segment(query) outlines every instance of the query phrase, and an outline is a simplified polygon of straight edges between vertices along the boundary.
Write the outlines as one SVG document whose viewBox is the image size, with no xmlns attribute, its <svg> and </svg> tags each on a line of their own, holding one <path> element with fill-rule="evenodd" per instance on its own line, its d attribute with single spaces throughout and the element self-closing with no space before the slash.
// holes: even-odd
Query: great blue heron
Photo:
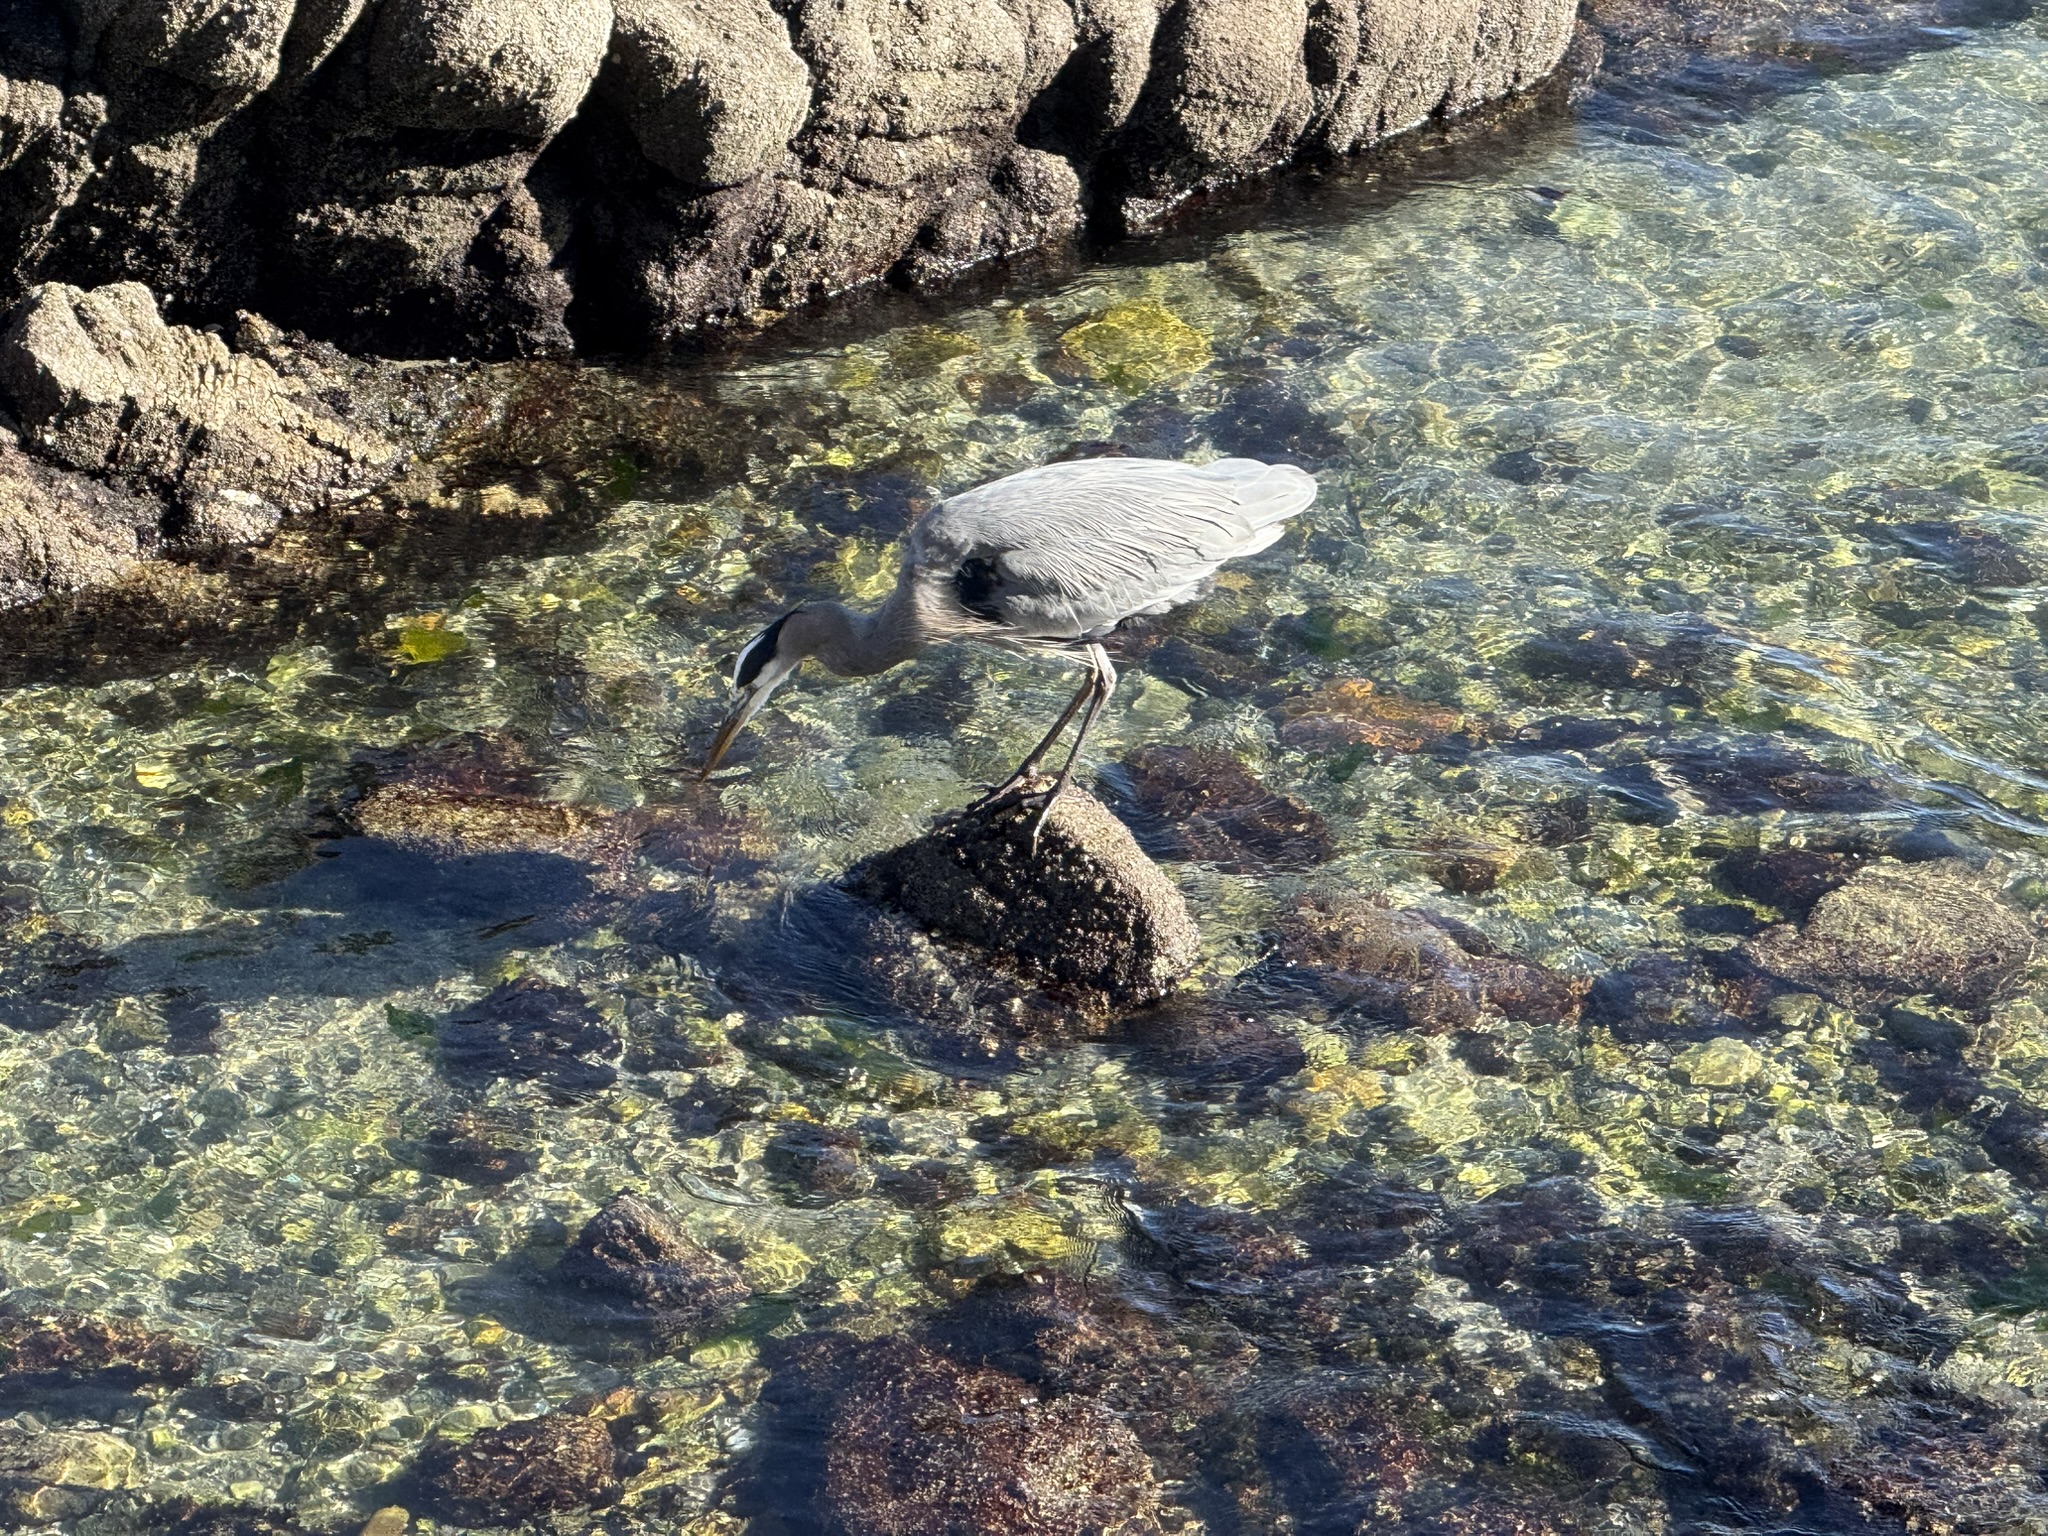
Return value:
<svg viewBox="0 0 2048 1536">
<path fill-rule="evenodd" d="M 895 592 L 871 615 L 828 602 L 791 609 L 747 642 L 735 661 L 732 704 L 701 770 L 706 778 L 780 683 L 809 657 L 841 676 L 873 675 L 911 659 L 932 643 L 968 639 L 1024 653 L 1069 653 L 1084 660 L 1090 675 L 1055 724 L 1009 778 L 983 798 L 986 804 L 1030 783 L 1077 713 L 1080 729 L 1039 820 L 1067 786 L 1094 719 L 1117 685 L 1117 673 L 1101 641 L 1132 617 L 1160 613 L 1196 598 L 1221 564 L 1267 548 L 1314 499 L 1317 482 L 1300 468 L 1232 458 L 1204 465 L 1134 458 L 1102 458 L 1053 464 L 1010 475 L 947 499 L 915 523 Z"/>
</svg>

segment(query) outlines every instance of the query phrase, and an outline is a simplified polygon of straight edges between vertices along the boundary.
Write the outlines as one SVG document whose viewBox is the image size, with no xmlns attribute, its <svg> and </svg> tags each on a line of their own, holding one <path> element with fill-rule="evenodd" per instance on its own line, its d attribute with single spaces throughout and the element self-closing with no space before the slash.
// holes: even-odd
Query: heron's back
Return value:
<svg viewBox="0 0 2048 1536">
<path fill-rule="evenodd" d="M 1231 458 L 1200 466 L 1162 460 L 1105 458 L 1049 465 L 1015 474 L 952 497 L 921 521 L 912 536 L 911 564 L 929 576 L 952 580 L 965 612 L 1025 639 L 1070 640 L 1099 635 L 1134 615 L 1161 612 L 1193 597 L 1223 563 L 1268 548 L 1316 496 L 1316 481 L 1297 467 Z"/>
</svg>

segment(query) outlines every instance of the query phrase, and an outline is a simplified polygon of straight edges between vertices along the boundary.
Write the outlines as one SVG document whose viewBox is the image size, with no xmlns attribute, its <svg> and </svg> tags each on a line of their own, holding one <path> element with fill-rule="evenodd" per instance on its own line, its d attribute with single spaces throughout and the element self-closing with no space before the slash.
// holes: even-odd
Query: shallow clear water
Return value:
<svg viewBox="0 0 2048 1536">
<path fill-rule="evenodd" d="M 124 1403 L 10 1399 L 28 1429 L 102 1426 L 133 1451 L 129 1489 L 343 1520 L 392 1501 L 420 1444 L 625 1386 L 665 1396 L 618 1432 L 638 1453 L 604 1529 L 805 1528 L 748 1469 L 776 1432 L 761 1395 L 780 1351 L 808 1329 L 923 1330 L 1002 1273 L 1063 1273 L 1140 1307 L 1215 1401 L 1143 1432 L 1179 1529 L 2045 1530 L 2040 1181 L 1993 1127 L 2008 1105 L 2048 1106 L 2048 1016 L 2032 983 L 1976 1014 L 1932 1001 L 1877 1014 L 1796 991 L 1746 1002 L 1713 965 L 1783 910 L 1729 885 L 1734 854 L 1788 847 L 1963 858 L 2021 909 L 2048 894 L 2048 609 L 2048 28 L 2036 21 L 1800 94 L 1682 141 L 1549 128 L 1490 176 L 1427 181 L 1392 201 L 1342 186 L 1268 228 L 1195 237 L 976 307 L 931 307 L 895 329 L 669 377 L 550 374 L 510 389 L 665 402 L 647 418 L 718 434 L 738 476 L 682 483 L 622 456 L 617 510 L 583 548 L 496 563 L 468 588 L 367 621 L 361 646 L 305 642 L 171 677 L 0 696 L 0 964 L 0 1278 L 11 1304 L 132 1316 L 209 1349 L 206 1382 L 264 1384 L 246 1412 L 199 1388 Z M 790 601 L 886 591 L 905 520 L 934 495 L 1103 442 L 1148 454 L 1293 456 L 1323 483 L 1303 530 L 1143 637 L 1095 746 L 1104 788 L 1163 855 L 1206 935 L 1196 996 L 1255 1020 L 1243 1057 L 1143 1025 L 969 1060 L 838 973 L 804 893 L 1006 771 L 1072 689 L 1059 667 L 964 651 L 857 684 L 808 675 L 786 690 L 709 796 L 689 776 L 735 646 Z M 1549 1018 L 1480 1013 L 1447 1034 L 1369 1019 L 1276 976 L 1272 952 L 1312 895 L 1351 891 L 1451 918 L 1591 995 Z M 647 1190 L 740 1270 L 755 1299 L 718 1338 L 630 1362 L 585 1330 L 546 1274 L 567 1237 L 618 1189 Z M 611 1082 L 450 1076 L 444 1021 L 522 975 L 576 990 L 624 1046 Z M 423 850 L 333 833 L 354 792 L 425 760 L 431 784 L 587 808 L 584 819 Z M 1221 749 L 1294 806 L 1176 837 L 1156 745 Z M 847 1132 L 837 1184 L 775 1150 L 813 1122 Z M 118 1498 L 79 1518 L 147 1529 Z M 1111 1374 L 1165 1370 L 1151 1345 Z"/>
</svg>

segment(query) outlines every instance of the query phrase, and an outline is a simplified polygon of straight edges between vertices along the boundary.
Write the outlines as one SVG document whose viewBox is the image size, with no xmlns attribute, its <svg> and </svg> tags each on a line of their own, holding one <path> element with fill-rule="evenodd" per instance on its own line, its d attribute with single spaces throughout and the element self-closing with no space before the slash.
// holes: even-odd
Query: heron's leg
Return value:
<svg viewBox="0 0 2048 1536">
<path fill-rule="evenodd" d="M 1037 816 L 1033 832 L 1034 852 L 1038 837 L 1053 806 L 1069 785 L 1089 732 L 1101 709 L 1113 694 L 1118 684 L 1118 675 L 1108 654 L 1100 644 L 1091 644 L 1089 650 L 1093 674 L 1088 691 L 1087 706 L 1069 756 Z"/>
<path fill-rule="evenodd" d="M 991 804 L 1035 777 L 1044 759 L 1097 688 L 1098 681 L 1091 662 L 1089 674 L 1076 694 L 1052 728 L 1009 777 L 975 802 L 976 807 Z"/>
</svg>

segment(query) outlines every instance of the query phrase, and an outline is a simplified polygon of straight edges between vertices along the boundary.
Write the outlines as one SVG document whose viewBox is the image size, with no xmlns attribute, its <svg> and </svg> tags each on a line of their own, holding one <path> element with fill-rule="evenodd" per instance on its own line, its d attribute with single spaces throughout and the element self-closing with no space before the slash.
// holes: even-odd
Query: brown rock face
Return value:
<svg viewBox="0 0 2048 1536">
<path fill-rule="evenodd" d="M 305 399 L 265 362 L 230 350 L 217 336 L 164 323 L 148 290 L 138 283 L 121 283 L 88 292 L 57 283 L 40 287 L 18 308 L 0 336 L 0 399 L 13 409 L 31 446 L 68 469 L 109 477 L 176 502 L 188 524 L 228 542 L 246 542 L 273 527 L 284 512 L 322 506 L 383 474 L 397 457 L 393 445 L 348 427 Z"/>
<path fill-rule="evenodd" d="M 1863 868 L 1845 883 L 1819 897 L 1802 928 L 1774 927 L 1744 946 L 1745 956 L 1764 970 L 1790 982 L 1860 1004 L 1924 993 L 1958 1007 L 1978 1008 L 2011 994 L 2038 948 L 2038 929 L 2027 917 L 2004 902 L 1993 885 L 1955 861 L 1905 865 L 1887 860 Z"/>
<path fill-rule="evenodd" d="M 1030 982 L 1086 994 L 1118 1007 L 1157 1001 L 1191 970 L 1199 950 L 1199 934 L 1180 894 L 1108 809 L 1086 793 L 1070 789 L 1052 809 L 1034 854 L 1031 835 L 1037 812 L 1012 799 L 954 817 L 912 843 L 871 858 L 848 873 L 845 885 L 856 894 L 904 914 L 939 937 L 973 947 Z"/>
<path fill-rule="evenodd" d="M 0 608 L 35 601 L 57 591 L 115 582 L 131 575 L 161 546 L 164 508 L 157 502 L 42 463 L 20 450 L 8 434 L 0 431 Z"/>
<path fill-rule="evenodd" d="M 433 1444 L 422 1456 L 421 1476 L 436 1509 L 459 1524 L 512 1526 L 545 1514 L 583 1509 L 612 1502 L 620 1491 L 613 1443 L 604 1425 L 589 1418 L 557 1413 L 485 1430 L 459 1445 Z"/>
</svg>

